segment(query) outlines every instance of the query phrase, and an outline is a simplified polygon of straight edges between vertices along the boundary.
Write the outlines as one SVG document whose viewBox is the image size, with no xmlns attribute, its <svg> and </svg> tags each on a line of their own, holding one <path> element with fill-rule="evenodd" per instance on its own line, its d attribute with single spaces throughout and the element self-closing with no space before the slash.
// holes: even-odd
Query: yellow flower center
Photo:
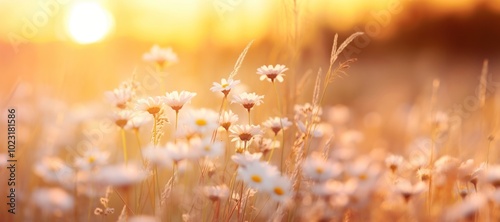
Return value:
<svg viewBox="0 0 500 222">
<path fill-rule="evenodd" d="M 128 120 L 126 119 L 119 119 L 115 121 L 115 124 L 121 128 L 122 128 L 127 124 Z"/>
<path fill-rule="evenodd" d="M 155 114 L 159 112 L 160 111 L 160 107 L 151 107 L 146 110 L 151 114 Z"/>
<path fill-rule="evenodd" d="M 280 187 L 275 187 L 273 191 L 274 191 L 275 194 L 280 196 L 284 194 L 285 193 L 283 189 Z"/>
<path fill-rule="evenodd" d="M 259 183 L 263 180 L 262 179 L 259 175 L 252 175 L 251 178 L 251 180 L 257 183 Z"/>
<path fill-rule="evenodd" d="M 93 163 L 95 162 L 96 158 L 93 156 L 89 156 L 88 158 L 88 162 L 92 164 Z"/>
<path fill-rule="evenodd" d="M 367 176 L 364 172 L 363 174 L 361 174 L 358 176 L 360 180 L 364 180 L 368 179 L 368 174 Z"/>
<path fill-rule="evenodd" d="M 206 151 L 210 151 L 211 149 L 211 147 L 209 146 L 205 146 L 204 149 Z"/>
<path fill-rule="evenodd" d="M 195 121 L 196 125 L 201 126 L 203 126 L 207 125 L 207 121 L 204 119 L 198 119 Z"/>
<path fill-rule="evenodd" d="M 321 174 L 324 172 L 324 169 L 320 167 L 317 167 L 316 169 L 316 173 Z"/>
<path fill-rule="evenodd" d="M 220 85 L 222 86 L 220 87 L 225 88 L 229 86 L 229 84 L 227 83 L 225 83 Z"/>
</svg>

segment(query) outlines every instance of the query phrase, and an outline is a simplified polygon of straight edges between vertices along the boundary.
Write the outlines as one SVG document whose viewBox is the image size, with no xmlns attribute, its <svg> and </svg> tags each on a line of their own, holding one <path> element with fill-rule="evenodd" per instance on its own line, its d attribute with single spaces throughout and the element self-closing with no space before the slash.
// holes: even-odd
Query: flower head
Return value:
<svg viewBox="0 0 500 222">
<path fill-rule="evenodd" d="M 113 105 L 121 109 L 125 109 L 127 107 L 127 103 L 130 102 L 131 98 L 132 98 L 133 92 L 130 88 L 118 88 L 111 91 L 109 91 L 105 92 L 105 96 L 108 101 Z"/>
<path fill-rule="evenodd" d="M 163 106 L 164 102 L 163 100 L 164 98 L 160 96 L 155 96 L 157 97 L 149 97 L 142 99 L 140 99 L 137 101 L 136 110 L 143 111 L 147 111 L 149 114 L 154 115 L 160 112 Z"/>
<path fill-rule="evenodd" d="M 200 154 L 201 157 L 216 157 L 220 155 L 224 152 L 224 143 L 218 141 L 212 142 L 210 137 L 206 137 L 202 139 L 198 138 L 191 139 L 190 142 L 191 147 L 196 151 L 194 152 Z"/>
<path fill-rule="evenodd" d="M 323 182 L 327 180 L 332 179 L 338 176 L 342 173 L 342 168 L 341 164 L 329 161 L 324 159 L 319 153 L 314 153 L 305 159 L 303 166 L 303 175 L 316 181 Z"/>
<path fill-rule="evenodd" d="M 203 188 L 204 193 L 209 199 L 213 201 L 217 201 L 225 198 L 228 197 L 229 193 L 229 191 L 228 187 L 224 184 L 224 185 L 211 186 L 207 186 Z"/>
<path fill-rule="evenodd" d="M 289 69 L 284 66 L 286 65 L 282 65 L 278 64 L 277 65 L 273 67 L 272 65 L 265 66 L 265 65 L 257 69 L 257 74 L 260 75 L 260 80 L 264 80 L 266 79 L 271 82 L 274 82 L 275 79 L 280 82 L 283 82 L 283 76 L 285 75 L 282 73 Z"/>
<path fill-rule="evenodd" d="M 389 155 L 385 160 L 386 166 L 394 173 L 400 168 L 403 163 L 404 159 L 402 156 L 396 155 Z"/>
<path fill-rule="evenodd" d="M 156 147 L 152 144 L 147 145 L 142 151 L 144 159 L 148 161 L 151 165 L 155 166 L 164 167 L 170 166 L 172 162 L 165 147 Z"/>
<path fill-rule="evenodd" d="M 164 67 L 170 64 L 178 62 L 178 58 L 176 54 L 173 52 L 172 48 L 161 48 L 157 45 L 154 45 L 149 52 L 144 54 L 143 56 L 143 60 L 147 62 L 152 62 L 156 64 L 160 67 Z"/>
<path fill-rule="evenodd" d="M 55 182 L 60 183 L 64 185 L 72 182 L 75 174 L 73 169 L 66 164 L 63 160 L 57 157 L 44 157 L 39 161 L 35 164 L 34 169 L 35 174 L 39 176 L 45 181 L 51 183 Z"/>
<path fill-rule="evenodd" d="M 275 176 L 277 177 L 273 178 L 271 183 L 267 184 L 269 186 L 265 187 L 264 188 L 264 192 L 265 191 L 271 195 L 271 198 L 278 202 L 285 202 L 291 198 L 292 194 L 291 183 L 289 178 L 282 176 Z"/>
<path fill-rule="evenodd" d="M 235 125 L 230 128 L 231 135 L 229 136 L 233 137 L 232 141 L 240 141 L 247 142 L 251 140 L 254 136 L 258 135 L 262 135 L 263 133 L 258 125 Z"/>
<path fill-rule="evenodd" d="M 208 132 L 210 132 L 218 128 L 218 115 L 215 111 L 207 109 L 201 109 L 197 110 L 189 110 L 189 117 L 185 119 L 186 121 L 186 125 L 195 131 L 202 134 Z"/>
<path fill-rule="evenodd" d="M 396 192 L 397 192 L 402 195 L 402 196 L 405 200 L 407 202 L 414 196 L 419 194 L 425 190 L 427 185 L 423 182 L 419 182 L 413 185 L 407 180 L 401 180 L 397 182 L 396 187 Z"/>
<path fill-rule="evenodd" d="M 229 131 L 230 126 L 236 122 L 238 121 L 238 115 L 234 114 L 230 109 L 229 111 L 225 111 L 222 115 L 220 120 L 219 121 L 220 126 L 221 126 L 227 131 Z"/>
<path fill-rule="evenodd" d="M 256 153 L 252 154 L 247 151 L 246 151 L 242 153 L 236 153 L 230 158 L 242 168 L 245 168 L 246 166 L 259 161 L 262 156 L 262 153 Z"/>
<path fill-rule="evenodd" d="M 267 188 L 271 186 L 274 178 L 280 174 L 276 167 L 268 164 L 264 162 L 252 162 L 252 163 L 243 168 L 242 167 L 238 168 L 238 177 L 251 187 L 260 190 Z"/>
<path fill-rule="evenodd" d="M 145 112 L 136 112 L 132 117 L 127 123 L 125 127 L 127 129 L 139 130 L 140 127 L 152 121 L 153 119 L 151 115 L 149 113 Z"/>
<path fill-rule="evenodd" d="M 119 127 L 123 129 L 127 124 L 128 122 L 132 117 L 134 113 L 133 111 L 129 110 L 119 110 L 117 113 L 116 111 L 112 117 L 112 118 L 115 124 Z"/>
<path fill-rule="evenodd" d="M 147 177 L 147 173 L 141 169 L 137 166 L 129 163 L 128 165 L 111 165 L 100 168 L 96 173 L 94 179 L 97 184 L 105 185 L 109 186 L 126 187 L 133 185 L 142 181 Z"/>
<path fill-rule="evenodd" d="M 196 96 L 196 93 L 185 91 L 177 92 L 179 91 L 172 91 L 174 92 L 166 93 L 166 97 L 164 99 L 165 103 L 177 112 L 187 103 L 189 103 L 194 96 Z"/>
<path fill-rule="evenodd" d="M 57 216 L 62 216 L 63 213 L 72 209 L 74 204 L 74 200 L 72 196 L 62 189 L 60 188 L 41 188 L 34 191 L 32 196 L 32 200 L 36 206 L 38 206 L 43 211 L 47 213 L 53 214 Z"/>
<path fill-rule="evenodd" d="M 195 150 L 190 149 L 190 145 L 186 142 L 180 141 L 176 143 L 170 143 L 172 142 L 167 143 L 165 147 L 166 147 L 167 153 L 170 159 L 171 159 L 176 163 L 186 159 L 191 159 L 197 157 L 199 157 L 199 153 Z"/>
<path fill-rule="evenodd" d="M 288 118 L 271 117 L 266 121 L 262 124 L 266 127 L 272 130 L 275 134 L 275 135 L 279 133 L 282 129 L 286 129 L 292 125 L 292 124 L 288 119 Z"/>
<path fill-rule="evenodd" d="M 258 95 L 255 93 L 247 93 L 245 92 L 238 95 L 234 95 L 231 103 L 238 103 L 242 105 L 243 107 L 249 111 L 255 106 L 257 106 L 264 102 L 261 100 L 265 97 L 263 96 Z"/>
<path fill-rule="evenodd" d="M 93 148 L 85 151 L 81 157 L 77 157 L 75 160 L 75 164 L 77 168 L 81 169 L 86 170 L 90 169 L 96 166 L 100 166 L 106 164 L 108 160 L 110 154 L 108 152 L 104 152 L 100 150 L 97 148 Z"/>
<path fill-rule="evenodd" d="M 496 188 L 500 188 L 500 165 L 492 165 L 487 168 L 485 172 L 485 180 Z"/>
<path fill-rule="evenodd" d="M 227 96 L 233 87 L 240 83 L 240 80 L 227 79 L 227 80 L 223 78 L 220 83 L 216 82 L 214 82 L 212 87 L 210 89 L 211 91 L 216 92 L 221 92 L 225 95 L 223 96 Z"/>
</svg>

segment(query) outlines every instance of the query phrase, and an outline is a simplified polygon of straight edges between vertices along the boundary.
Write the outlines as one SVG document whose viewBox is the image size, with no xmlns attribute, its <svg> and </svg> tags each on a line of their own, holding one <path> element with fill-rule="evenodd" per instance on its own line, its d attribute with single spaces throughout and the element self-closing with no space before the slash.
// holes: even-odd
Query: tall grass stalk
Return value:
<svg viewBox="0 0 500 222">
<path fill-rule="evenodd" d="M 127 166 L 128 162 L 128 158 L 126 142 L 126 138 L 125 129 L 123 128 L 121 128 L 121 135 L 122 145 L 124 158 L 124 162 Z"/>
</svg>

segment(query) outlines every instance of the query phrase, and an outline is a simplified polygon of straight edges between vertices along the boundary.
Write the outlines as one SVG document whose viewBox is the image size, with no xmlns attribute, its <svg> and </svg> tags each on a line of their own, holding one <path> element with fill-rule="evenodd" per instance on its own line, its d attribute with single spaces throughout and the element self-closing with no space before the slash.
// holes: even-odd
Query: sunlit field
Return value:
<svg viewBox="0 0 500 222">
<path fill-rule="evenodd" d="M 500 75 L 500 2 L 496 0 L 412 0 L 275 0 L 202 0 L 86 1 L 57 0 L 27 1 L 0 1 L 0 221 L 129 221 L 133 222 L 166 221 L 239 221 L 243 222 L 276 221 L 413 221 L 486 222 L 500 221 Z"/>
</svg>

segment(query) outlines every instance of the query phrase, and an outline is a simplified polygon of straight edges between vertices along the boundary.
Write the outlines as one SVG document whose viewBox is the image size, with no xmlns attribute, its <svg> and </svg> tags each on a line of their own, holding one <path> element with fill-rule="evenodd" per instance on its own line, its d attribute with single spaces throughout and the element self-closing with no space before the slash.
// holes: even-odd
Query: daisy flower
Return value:
<svg viewBox="0 0 500 222">
<path fill-rule="evenodd" d="M 238 176 L 240 180 L 242 180 L 251 187 L 260 190 L 270 187 L 272 187 L 273 180 L 279 173 L 276 167 L 263 162 L 254 162 L 244 167 L 238 168 Z"/>
<path fill-rule="evenodd" d="M 133 111 L 129 110 L 121 110 L 119 111 L 114 113 L 114 114 L 112 117 L 113 120 L 115 124 L 119 127 L 123 129 L 127 124 L 128 122 L 132 117 L 134 113 Z"/>
<path fill-rule="evenodd" d="M 483 161 L 476 169 L 475 168 L 471 174 L 471 178 L 470 181 L 474 186 L 477 192 L 477 185 L 479 178 L 483 175 L 486 168 L 487 168 L 487 164 L 484 162 Z"/>
<path fill-rule="evenodd" d="M 39 162 L 35 163 L 34 170 L 35 174 L 39 176 L 46 182 L 52 183 L 56 182 L 64 184 L 71 183 L 74 177 L 74 170 L 70 167 L 61 159 L 57 157 L 43 157 Z"/>
<path fill-rule="evenodd" d="M 224 184 L 222 185 L 212 186 L 208 186 L 204 187 L 203 191 L 206 196 L 212 201 L 217 201 L 225 198 L 229 196 L 229 191 L 228 187 Z"/>
<path fill-rule="evenodd" d="M 166 147 L 167 153 L 170 159 L 171 159 L 176 163 L 180 162 L 181 160 L 194 158 L 199 156 L 198 152 L 194 151 L 190 148 L 189 144 L 185 142 L 180 142 L 174 143 L 168 142 L 170 143 L 167 143 L 165 147 Z"/>
<path fill-rule="evenodd" d="M 224 78 L 222 78 L 220 83 L 216 82 L 213 82 L 213 86 L 209 89 L 213 92 L 221 92 L 224 94 L 225 98 L 229 93 L 233 87 L 240 83 L 240 80 L 227 79 L 227 80 Z"/>
<path fill-rule="evenodd" d="M 196 138 L 192 139 L 190 142 L 191 147 L 197 152 L 194 152 L 200 154 L 201 157 L 216 157 L 221 155 L 224 151 L 224 143 L 222 142 L 216 141 L 212 143 L 211 138 L 209 137 L 202 138 L 204 139 Z"/>
<path fill-rule="evenodd" d="M 421 193 L 426 189 L 427 185 L 423 182 L 419 182 L 413 185 L 410 181 L 402 179 L 403 180 L 398 181 L 395 186 L 395 189 L 397 193 L 401 194 L 405 201 L 408 202 L 412 197 Z"/>
<path fill-rule="evenodd" d="M 421 181 L 426 182 L 430 180 L 432 175 L 432 173 L 431 169 L 427 168 L 421 168 L 417 170 L 417 176 Z"/>
<path fill-rule="evenodd" d="M 189 113 L 189 117 L 185 119 L 186 121 L 186 125 L 192 129 L 202 134 L 217 129 L 218 125 L 218 114 L 215 112 L 211 110 L 207 109 L 200 109 L 198 110 L 190 110 Z"/>
<path fill-rule="evenodd" d="M 177 92 L 179 91 L 172 91 L 174 92 L 166 93 L 166 97 L 164 97 L 164 102 L 174 110 L 177 112 L 187 103 L 189 103 L 193 97 L 197 95 L 196 93 L 185 91 Z"/>
<path fill-rule="evenodd" d="M 171 160 L 167 151 L 165 147 L 155 147 L 154 144 L 149 144 L 149 145 L 145 147 L 142 151 L 144 159 L 154 166 L 162 167 L 166 167 L 171 165 Z"/>
<path fill-rule="evenodd" d="M 312 137 L 317 138 L 319 138 L 323 136 L 323 133 L 319 127 L 312 127 L 311 126 L 309 134 L 310 133 Z M 308 130 L 306 126 L 303 122 L 299 120 L 300 121 L 296 121 L 296 125 L 300 132 L 307 134 L 308 132 Z"/>
<path fill-rule="evenodd" d="M 231 103 L 238 103 L 242 105 L 243 107 L 249 111 L 255 106 L 257 106 L 263 103 L 262 98 L 263 100 L 264 96 L 257 95 L 256 93 L 247 93 L 245 92 L 238 95 L 234 95 L 232 100 Z"/>
<path fill-rule="evenodd" d="M 371 184 L 374 180 L 378 178 L 380 171 L 381 173 L 381 168 L 368 156 L 361 156 L 363 157 L 359 157 L 348 165 L 345 169 L 345 170 L 350 176 L 355 177 L 361 181 L 359 182 L 367 182 L 367 184 Z"/>
<path fill-rule="evenodd" d="M 323 182 L 327 180 L 335 178 L 342 173 L 342 168 L 341 164 L 334 162 L 329 161 L 324 159 L 320 154 L 315 153 L 306 158 L 303 164 L 303 172 L 304 176 L 316 181 Z"/>
<path fill-rule="evenodd" d="M 289 121 L 288 118 L 271 117 L 266 121 L 262 124 L 266 127 L 272 130 L 275 134 L 276 136 L 282 129 L 284 130 L 291 126 L 292 124 L 293 123 Z"/>
<path fill-rule="evenodd" d="M 147 177 L 147 173 L 141 169 L 137 166 L 129 163 L 128 165 L 121 164 L 119 165 L 111 165 L 100 168 L 95 174 L 94 181 L 98 184 L 109 186 L 123 187 L 127 187 L 138 183 L 142 181 Z"/>
<path fill-rule="evenodd" d="M 500 165 L 491 165 L 493 166 L 489 166 L 485 171 L 485 181 L 489 183 L 495 187 L 496 189 L 500 188 Z"/>
<path fill-rule="evenodd" d="M 255 162 L 259 162 L 261 157 L 262 157 L 262 153 L 256 153 L 252 154 L 247 151 L 246 151 L 242 153 L 237 153 L 232 156 L 231 159 L 241 167 L 239 168 L 245 168 L 246 166 L 251 164 Z"/>
<path fill-rule="evenodd" d="M 74 201 L 73 197 L 61 188 L 39 188 L 34 191 L 32 195 L 32 200 L 34 204 L 40 208 L 43 212 L 51 214 L 58 216 L 62 216 L 63 213 L 69 211 L 73 209 Z"/>
<path fill-rule="evenodd" d="M 81 157 L 76 157 L 75 162 L 76 167 L 82 170 L 88 170 L 94 168 L 94 167 L 103 165 L 107 163 L 110 154 L 108 152 L 104 152 L 100 150 L 97 148 L 93 148 L 86 150 Z"/>
<path fill-rule="evenodd" d="M 155 96 L 157 97 L 148 97 L 143 99 L 139 99 L 137 102 L 136 106 L 136 110 L 143 111 L 147 111 L 149 114 L 154 115 L 160 112 L 164 104 L 164 98 L 160 96 Z"/>
<path fill-rule="evenodd" d="M 471 175 L 474 170 L 474 161 L 473 159 L 469 159 L 463 162 L 462 162 L 458 168 L 458 178 L 463 182 L 468 182 L 472 179 L 471 176 Z"/>
<path fill-rule="evenodd" d="M 121 109 L 125 109 L 127 104 L 131 100 L 133 93 L 130 88 L 118 88 L 111 91 L 108 91 L 104 93 L 106 98 L 112 105 L 117 107 Z"/>
<path fill-rule="evenodd" d="M 284 74 L 282 73 L 288 70 L 284 65 L 277 64 L 277 65 L 273 67 L 272 65 L 265 66 L 265 65 L 257 69 L 257 74 L 260 75 L 260 79 L 261 81 L 266 79 L 271 82 L 274 82 L 275 78 L 278 82 L 283 82 L 284 78 L 283 79 Z"/>
<path fill-rule="evenodd" d="M 250 141 L 253 137 L 258 135 L 262 135 L 263 133 L 261 130 L 260 126 L 256 125 L 235 125 L 230 128 L 231 133 L 230 137 L 233 137 L 232 141 L 241 141 L 246 142 Z"/>
<path fill-rule="evenodd" d="M 487 203 L 487 198 L 481 193 L 473 193 L 467 196 L 464 201 L 459 202 L 449 209 L 446 215 L 446 221 L 458 221 L 461 219 L 467 219 L 467 221 L 474 221 L 475 216 Z"/>
<path fill-rule="evenodd" d="M 290 180 L 286 177 L 282 176 L 278 176 L 273 179 L 271 183 L 267 184 L 270 186 L 264 188 L 265 191 L 270 194 L 271 198 L 276 201 L 282 203 L 288 201 L 291 197 L 292 195 L 291 184 Z"/>
<path fill-rule="evenodd" d="M 402 156 L 396 155 L 390 155 L 385 159 L 385 163 L 388 168 L 394 173 L 402 166 L 404 159 Z"/>
<path fill-rule="evenodd" d="M 172 48 L 161 48 L 157 45 L 154 45 L 149 52 L 144 54 L 143 56 L 143 60 L 147 62 L 152 62 L 156 64 L 160 67 L 164 67 L 170 64 L 178 62 L 178 58 L 176 54 L 173 52 Z"/>
<path fill-rule="evenodd" d="M 236 122 L 238 121 L 238 115 L 234 114 L 230 109 L 229 111 L 225 111 L 222 115 L 219 121 L 220 126 L 221 126 L 227 131 L 229 131 L 230 126 Z"/>
<path fill-rule="evenodd" d="M 138 131 L 140 127 L 152 121 L 153 120 L 150 114 L 146 112 L 136 112 L 132 117 L 127 123 L 125 127 L 127 129 L 131 129 L 137 131 Z"/>
</svg>

